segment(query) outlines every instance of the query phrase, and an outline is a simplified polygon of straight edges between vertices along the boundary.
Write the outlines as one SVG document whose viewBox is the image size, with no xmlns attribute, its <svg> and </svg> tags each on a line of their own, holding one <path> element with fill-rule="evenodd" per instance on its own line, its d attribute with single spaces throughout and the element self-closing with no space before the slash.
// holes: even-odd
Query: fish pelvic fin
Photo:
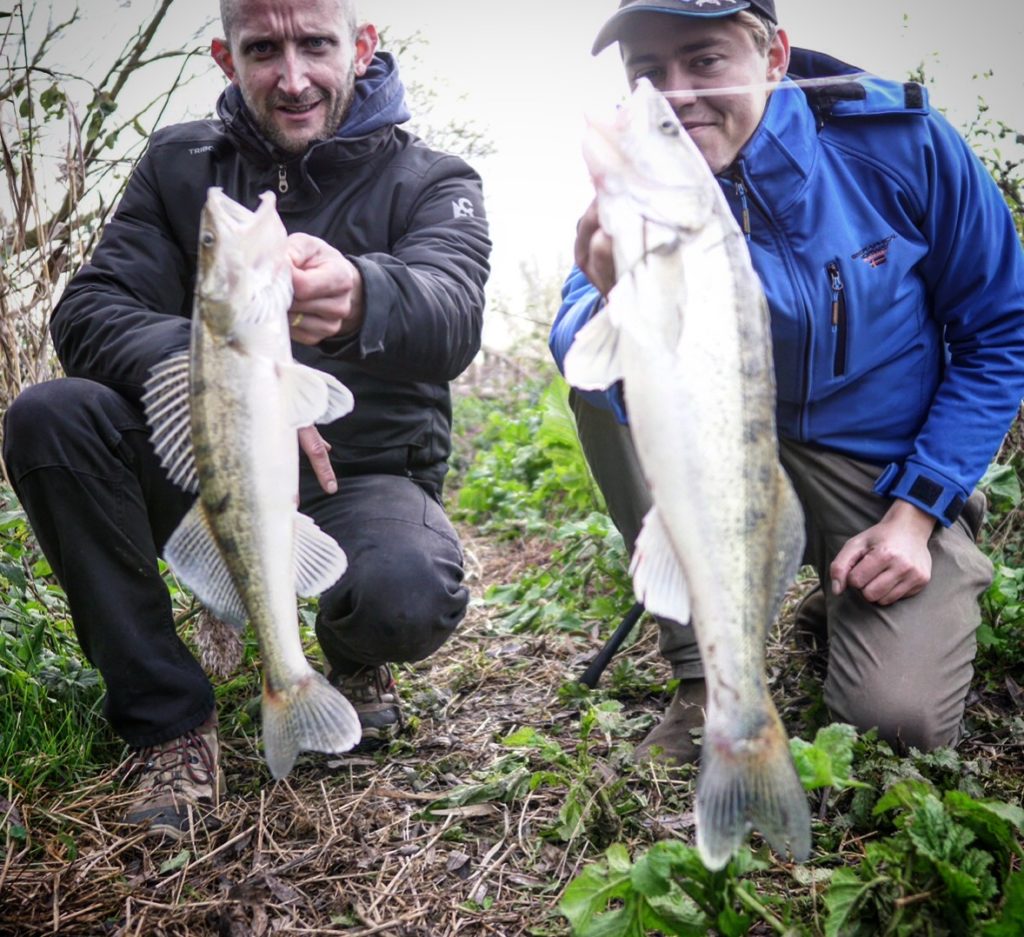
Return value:
<svg viewBox="0 0 1024 937">
<path fill-rule="evenodd" d="M 263 742 L 265 758 L 272 776 L 278 780 L 287 775 L 293 766 L 299 752 L 309 750 L 327 753 L 339 753 L 351 750 L 361 739 L 361 727 L 358 716 L 349 701 L 320 674 L 310 668 L 308 675 L 290 687 L 276 691 L 264 682 L 262 705 Z"/>
<path fill-rule="evenodd" d="M 294 362 L 280 365 L 280 374 L 284 387 L 287 410 L 286 417 L 291 425 L 297 429 L 317 423 L 327 423 L 346 415 L 354 408 L 354 398 L 348 388 L 334 377 L 322 371 Z"/>
<path fill-rule="evenodd" d="M 597 311 L 589 321 L 576 334 L 563 362 L 564 374 L 567 382 L 574 387 L 583 390 L 604 390 L 623 377 L 623 371 L 619 350 L 620 331 L 614 315 L 608 306 Z"/>
<path fill-rule="evenodd" d="M 151 442 L 162 466 L 167 472 L 170 480 L 188 492 L 198 492 L 198 479 L 192 443 L 190 415 L 190 352 L 186 349 L 172 355 L 152 368 L 144 389 L 142 403 L 151 431 Z"/>
<path fill-rule="evenodd" d="M 243 628 L 249 616 L 222 553 L 216 542 L 205 510 L 201 501 L 197 500 L 168 540 L 164 548 L 164 558 L 175 574 L 215 616 L 239 630 Z"/>
<path fill-rule="evenodd" d="M 295 590 L 301 596 L 310 597 L 318 595 L 337 581 L 347 569 L 347 557 L 337 541 L 321 530 L 311 518 L 297 511 L 295 522 Z"/>
<path fill-rule="evenodd" d="M 630 567 L 636 597 L 651 614 L 665 617 L 675 621 L 686 622 L 690 619 L 690 596 L 685 576 L 666 528 L 656 507 L 651 507 L 644 519 L 642 529 L 637 539 Z"/>
<path fill-rule="evenodd" d="M 796 861 L 807 860 L 811 848 L 810 815 L 807 797 L 790 754 L 787 736 L 773 705 L 768 699 L 769 713 L 756 732 L 740 738 L 709 711 L 702 750 L 695 808 L 698 852 L 706 867 L 712 870 L 722 869 L 742 843 L 751 828 L 757 829 L 778 853 L 785 855 L 787 843 Z"/>
</svg>

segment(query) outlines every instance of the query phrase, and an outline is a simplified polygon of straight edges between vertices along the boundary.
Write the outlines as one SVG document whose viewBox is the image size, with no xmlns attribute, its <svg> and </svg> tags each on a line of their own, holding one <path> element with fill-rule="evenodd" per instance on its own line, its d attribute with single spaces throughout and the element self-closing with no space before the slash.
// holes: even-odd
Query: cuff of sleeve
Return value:
<svg viewBox="0 0 1024 937">
<path fill-rule="evenodd" d="M 893 462 L 885 468 L 874 484 L 873 491 L 877 494 L 907 501 L 934 517 L 944 526 L 949 527 L 957 520 L 967 500 L 967 495 L 959 486 L 940 475 L 912 462 L 901 465 Z"/>
<path fill-rule="evenodd" d="M 392 304 L 389 279 L 379 265 L 364 258 L 345 255 L 358 269 L 362 278 L 364 311 L 362 325 L 356 333 L 340 338 L 329 339 L 320 343 L 320 349 L 328 354 L 334 355 L 355 352 L 360 359 L 383 351 L 388 321 Z"/>
</svg>

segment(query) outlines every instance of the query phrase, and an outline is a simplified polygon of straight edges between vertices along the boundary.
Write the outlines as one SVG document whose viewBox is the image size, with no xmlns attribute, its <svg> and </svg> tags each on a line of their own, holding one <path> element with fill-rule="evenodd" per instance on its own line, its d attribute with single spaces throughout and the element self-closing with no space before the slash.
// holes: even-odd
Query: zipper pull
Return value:
<svg viewBox="0 0 1024 937">
<path fill-rule="evenodd" d="M 287 171 L 284 164 L 279 164 L 278 169 L 278 189 L 281 194 L 287 193 L 289 189 L 289 185 L 287 177 Z"/>
<path fill-rule="evenodd" d="M 838 265 L 834 262 L 830 262 L 827 268 L 831 279 L 832 297 L 832 327 L 837 329 L 839 321 L 840 298 L 844 287 L 840 277 Z"/>
<path fill-rule="evenodd" d="M 751 240 L 750 214 L 746 188 L 741 174 L 738 169 L 734 176 L 734 182 L 737 195 L 740 201 L 741 211 L 741 224 L 743 232 L 747 240 Z"/>
</svg>

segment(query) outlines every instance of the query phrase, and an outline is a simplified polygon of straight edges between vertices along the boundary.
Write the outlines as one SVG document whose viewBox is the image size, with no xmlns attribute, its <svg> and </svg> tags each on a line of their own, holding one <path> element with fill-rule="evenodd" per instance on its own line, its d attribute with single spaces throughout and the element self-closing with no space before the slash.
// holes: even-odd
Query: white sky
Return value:
<svg viewBox="0 0 1024 937">
<path fill-rule="evenodd" d="M 361 17 L 400 37 L 422 33 L 416 59 L 402 69 L 440 91 L 455 118 L 473 120 L 497 146 L 496 155 L 473 161 L 483 178 L 494 243 L 490 298 L 514 299 L 518 292 L 520 264 L 527 263 L 543 277 L 560 281 L 569 268 L 576 220 L 592 196 L 579 148 L 585 112 L 611 109 L 626 90 L 615 46 L 595 58 L 588 53 L 594 36 L 618 0 L 517 0 L 508 4 L 483 0 L 359 0 Z M 932 103 L 947 110 L 957 126 L 973 115 L 978 94 L 987 100 L 992 114 L 1024 132 L 1024 8 L 1022 0 L 979 0 L 971 9 L 985 12 L 983 20 L 947 13 L 939 0 L 777 0 L 781 21 L 794 45 L 818 49 L 878 74 L 901 79 L 923 62 L 932 79 Z M 79 71 L 92 55 L 102 58 L 127 25 L 137 23 L 156 0 L 88 0 L 82 3 L 84 19 L 64 46 L 69 68 Z M 171 28 L 185 44 L 217 8 L 215 2 L 176 0 Z M 195 87 L 197 113 L 209 108 L 223 83 L 216 72 Z M 74 7 L 73 0 L 52 0 L 55 17 Z M 210 27 L 195 37 L 204 44 L 218 29 Z M 989 69 L 991 78 L 973 78 Z"/>
</svg>

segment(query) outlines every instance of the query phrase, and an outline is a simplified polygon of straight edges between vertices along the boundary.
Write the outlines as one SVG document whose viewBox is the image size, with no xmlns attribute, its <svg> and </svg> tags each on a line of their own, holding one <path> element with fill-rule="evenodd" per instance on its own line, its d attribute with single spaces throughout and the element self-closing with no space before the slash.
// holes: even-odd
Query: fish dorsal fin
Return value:
<svg viewBox="0 0 1024 937">
<path fill-rule="evenodd" d="M 164 558 L 175 574 L 213 614 L 239 630 L 245 625 L 248 617 L 244 604 L 233 582 L 230 572 L 216 543 L 202 503 L 197 500 L 168 540 L 164 550 Z"/>
<path fill-rule="evenodd" d="M 185 490 L 194 493 L 198 491 L 198 482 L 191 436 L 189 392 L 190 352 L 186 349 L 174 354 L 152 368 L 150 377 L 146 382 L 142 402 L 151 431 L 151 440 L 157 455 L 170 480 Z"/>
<path fill-rule="evenodd" d="M 354 406 L 353 396 L 346 386 L 328 373 L 295 362 L 281 366 L 281 377 L 284 385 L 288 420 L 293 427 L 299 428 L 318 423 L 327 423 L 346 415 Z"/>
<path fill-rule="evenodd" d="M 295 535 L 294 561 L 295 567 L 295 589 L 299 595 L 309 597 L 318 595 L 337 581 L 347 569 L 347 557 L 337 542 L 319 528 L 311 518 L 297 511 L 294 527 Z"/>
<path fill-rule="evenodd" d="M 656 508 L 652 507 L 645 517 L 641 531 L 637 539 L 630 567 L 636 596 L 650 613 L 684 623 L 690 619 L 690 598 L 685 576 L 663 522 Z"/>
<path fill-rule="evenodd" d="M 619 351 L 620 330 L 612 307 L 607 306 L 599 311 L 577 332 L 564 360 L 564 373 L 567 383 L 580 390 L 604 390 L 623 377 Z"/>
</svg>

